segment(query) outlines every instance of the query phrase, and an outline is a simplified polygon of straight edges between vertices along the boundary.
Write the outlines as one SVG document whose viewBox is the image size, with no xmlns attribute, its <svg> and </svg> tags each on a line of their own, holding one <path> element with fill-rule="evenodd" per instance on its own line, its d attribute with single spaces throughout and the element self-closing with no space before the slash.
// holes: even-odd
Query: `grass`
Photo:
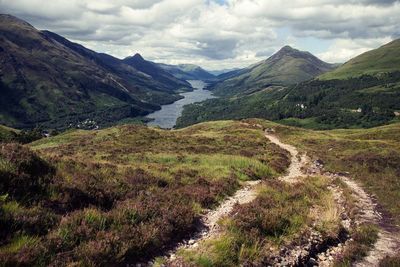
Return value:
<svg viewBox="0 0 400 267">
<path fill-rule="evenodd" d="M 35 237 L 23 235 L 22 236 L 18 236 L 13 239 L 9 244 L 0 248 L 0 254 L 11 253 L 9 254 L 17 252 L 23 248 L 24 247 L 28 246 L 32 246 L 38 243 L 39 241 L 39 239 Z"/>
<path fill-rule="evenodd" d="M 1 195 L 9 194 L 0 207 L 0 224 L 3 243 L 0 247 L 6 247 L 13 243 L 14 238 L 23 235 L 39 237 L 41 246 L 29 246 L 0 254 L 0 260 L 10 265 L 25 264 L 59 264 L 98 265 L 133 263 L 143 262 L 154 256 L 159 255 L 163 247 L 180 239 L 192 232 L 200 214 L 216 205 L 239 188 L 243 181 L 260 179 L 269 180 L 284 172 L 289 164 L 288 154 L 266 140 L 261 129 L 252 129 L 238 122 L 223 121 L 197 125 L 182 130 L 168 131 L 137 125 L 126 125 L 95 131 L 74 130 L 49 138 L 39 140 L 27 146 L 7 145 L 7 150 L 0 157 L 8 167 L 0 172 L 0 178 L 11 177 L 17 187 L 2 183 L 7 180 L 0 180 Z M 17 183 L 21 174 L 40 188 L 41 195 L 21 197 L 21 192 L 39 191 L 30 189 L 33 183 Z M 51 169 L 37 173 L 35 168 L 22 168 L 26 162 L 30 166 L 51 164 Z M 11 155 L 23 155 L 16 159 Z"/>
<path fill-rule="evenodd" d="M 15 139 L 18 133 L 18 131 L 8 127 L 0 125 L 0 142 L 9 141 Z"/>
<path fill-rule="evenodd" d="M 317 220 L 321 222 L 325 230 L 324 235 L 327 231 L 334 238 L 339 232 L 339 223 L 337 212 L 332 204 L 333 200 L 332 196 L 327 189 L 327 181 L 322 178 L 314 177 L 307 179 L 302 183 L 294 185 L 287 185 L 282 182 L 270 181 L 261 186 L 256 200 L 248 204 L 237 205 L 232 212 L 233 216 L 219 221 L 222 231 L 221 235 L 213 239 L 203 241 L 198 248 L 190 250 L 183 250 L 178 253 L 184 261 L 184 265 L 192 266 L 250 266 L 273 265 L 274 253 L 284 246 L 298 242 L 302 235 L 306 234 L 313 221 Z M 322 212 L 322 216 L 315 218 L 313 212 L 318 208 Z"/>
<path fill-rule="evenodd" d="M 352 266 L 353 263 L 360 260 L 368 255 L 369 250 L 372 248 L 378 237 L 378 230 L 376 226 L 369 224 L 361 224 L 352 234 L 354 240 L 345 250 L 343 254 L 340 258 L 335 260 L 334 266 L 337 267 Z"/>
<path fill-rule="evenodd" d="M 382 267 L 396 267 L 400 266 L 400 255 L 392 257 L 387 257 L 381 261 L 379 266 Z"/>
<path fill-rule="evenodd" d="M 311 226 L 320 231 L 327 238 L 334 238 L 339 231 L 339 214 L 325 180 L 317 177 L 308 179 L 296 186 L 287 185 L 272 179 L 285 172 L 289 164 L 289 154 L 267 141 L 261 129 L 233 121 L 221 121 L 204 123 L 178 130 L 167 131 L 138 125 L 126 125 L 95 131 L 71 131 L 49 138 L 36 141 L 27 146 L 4 144 L 0 154 L 0 233 L 2 242 L 0 246 L 0 260 L 10 265 L 57 264 L 98 265 L 133 263 L 145 261 L 150 257 L 159 255 L 163 247 L 191 233 L 201 213 L 216 206 L 240 187 L 243 181 L 261 179 L 265 182 L 254 202 L 234 207 L 234 216 L 220 221 L 223 232 L 220 237 L 202 243 L 197 251 L 181 251 L 182 260 L 190 266 L 217 266 L 258 265 L 272 261 L 272 257 L 282 246 L 299 243 L 302 236 L 306 236 Z M 364 130 L 343 130 L 315 131 L 291 127 L 262 120 L 249 120 L 250 124 L 261 124 L 265 128 L 273 128 L 282 141 L 296 146 L 313 158 L 322 160 L 327 170 L 338 172 L 350 171 L 352 177 L 359 181 L 368 192 L 377 196 L 378 201 L 393 218 L 395 225 L 400 223 L 400 207 L 397 200 L 400 196 L 399 170 L 400 154 L 400 123 Z M 343 266 L 357 260 L 368 251 L 376 239 L 376 227 L 364 224 L 354 232 L 355 242 L 337 264 Z M 350 191 L 343 187 L 349 211 L 354 203 Z M 39 241 L 34 246 L 29 237 Z M 395 257 L 384 262 L 397 262 Z"/>
<path fill-rule="evenodd" d="M 400 197 L 400 182 L 399 177 L 400 169 L 400 136 L 398 133 L 400 129 L 400 124 L 396 123 L 385 126 L 368 129 L 355 129 L 320 131 L 315 131 L 278 125 L 259 120 L 266 127 L 274 127 L 282 140 L 293 145 L 306 152 L 314 158 L 322 160 L 326 170 L 337 172 L 350 172 L 352 177 L 359 181 L 368 192 L 377 196 L 379 202 L 393 217 L 396 224 L 400 224 L 400 206 L 396 200 Z"/>
<path fill-rule="evenodd" d="M 400 194 L 400 135 L 398 134 L 400 130 L 400 123 L 395 123 L 384 126 L 368 129 L 363 129 L 319 131 L 314 131 L 284 126 L 264 121 L 256 120 L 266 127 L 273 127 L 280 138 L 284 142 L 292 144 L 304 151 L 313 158 L 322 160 L 325 169 L 334 172 L 350 172 L 351 177 L 357 180 L 367 192 L 375 196 L 378 202 L 391 219 L 394 225 L 400 225 L 400 205 L 398 201 Z M 360 246 L 362 251 L 366 251 L 369 246 L 361 239 L 358 245 L 356 243 L 353 253 L 349 253 L 347 258 L 350 262 L 359 259 L 353 256 L 360 254 L 357 247 Z M 366 228 L 361 228 L 357 231 L 370 231 L 364 236 L 373 236 L 374 230 L 372 226 L 366 226 Z M 351 209 L 352 202 L 350 193 L 345 191 Z"/>
</svg>

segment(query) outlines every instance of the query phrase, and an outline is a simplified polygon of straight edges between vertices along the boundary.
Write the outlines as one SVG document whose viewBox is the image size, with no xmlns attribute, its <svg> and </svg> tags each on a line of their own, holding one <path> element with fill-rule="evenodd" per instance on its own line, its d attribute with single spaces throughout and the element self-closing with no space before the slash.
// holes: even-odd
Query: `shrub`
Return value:
<svg viewBox="0 0 400 267">
<path fill-rule="evenodd" d="M 16 144 L 2 144 L 0 147 L 0 193 L 7 193 L 12 197 L 19 200 L 28 201 L 28 202 L 32 200 L 31 198 L 35 199 L 47 191 L 47 187 L 51 183 L 53 175 L 55 174 L 55 170 L 52 166 L 29 149 L 23 146 Z"/>
</svg>

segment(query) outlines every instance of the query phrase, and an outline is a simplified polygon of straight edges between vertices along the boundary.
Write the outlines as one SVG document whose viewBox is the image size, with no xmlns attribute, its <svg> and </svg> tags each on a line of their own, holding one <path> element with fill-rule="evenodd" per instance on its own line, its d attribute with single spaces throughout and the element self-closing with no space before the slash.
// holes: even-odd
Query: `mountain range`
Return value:
<svg viewBox="0 0 400 267">
<path fill-rule="evenodd" d="M 39 125 L 49 128 L 63 128 L 79 126 L 83 122 L 98 126 L 110 125 L 129 118 L 137 119 L 159 109 L 161 105 L 171 103 L 183 97 L 179 93 L 193 90 L 187 80 L 203 80 L 209 83 L 208 89 L 221 98 L 187 106 L 178 122 L 179 127 L 207 120 L 236 119 L 255 117 L 264 118 L 290 124 L 317 128 L 358 127 L 368 127 L 390 122 L 400 109 L 399 99 L 400 77 L 400 39 L 376 49 L 365 53 L 340 66 L 324 62 L 310 53 L 286 46 L 267 59 L 243 69 L 235 69 L 216 76 L 198 66 L 189 64 L 170 65 L 148 61 L 138 54 L 122 59 L 93 51 L 52 32 L 38 30 L 28 23 L 10 15 L 0 15 L 0 124 L 18 128 L 30 128 Z"/>
<path fill-rule="evenodd" d="M 395 117 L 400 109 L 400 40 L 395 40 L 377 49 L 365 53 L 354 58 L 335 69 L 335 65 L 325 64 L 306 52 L 301 52 L 289 47 L 285 47 L 265 61 L 236 72 L 225 74 L 226 78 L 209 87 L 222 98 L 209 100 L 188 106 L 184 110 L 182 117 L 178 119 L 177 126 L 182 127 L 203 121 L 227 119 L 260 118 L 272 120 L 291 125 L 319 129 L 371 127 L 396 121 Z M 257 72 L 260 68 L 266 71 Z"/>
<path fill-rule="evenodd" d="M 96 120 L 102 123 L 113 122 L 129 117 L 142 116 L 160 108 L 160 105 L 173 102 L 181 98 L 179 92 L 192 90 L 188 83 L 175 77 L 156 65 L 146 61 L 139 56 L 121 60 L 109 55 L 95 52 L 49 31 L 39 31 L 26 22 L 9 15 L 0 15 L 0 124 L 18 127 L 31 127 L 37 124 L 53 127 L 61 127 L 88 119 Z"/>
<path fill-rule="evenodd" d="M 159 63 L 161 64 L 157 64 L 166 71 L 175 76 L 176 78 L 186 80 L 202 80 L 204 81 L 215 80 L 216 77 L 212 74 L 199 66 L 191 64 L 187 64 L 171 65 Z"/>
</svg>

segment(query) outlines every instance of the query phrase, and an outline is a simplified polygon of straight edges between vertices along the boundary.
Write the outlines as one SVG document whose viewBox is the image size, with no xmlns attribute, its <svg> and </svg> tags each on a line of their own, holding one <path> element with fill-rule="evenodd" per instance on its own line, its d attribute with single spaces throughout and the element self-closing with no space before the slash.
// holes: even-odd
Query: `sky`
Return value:
<svg viewBox="0 0 400 267">
<path fill-rule="evenodd" d="M 199 65 L 209 70 L 217 70 L 244 67 L 269 57 L 283 46 L 288 45 L 301 50 L 311 52 L 321 59 L 331 63 L 341 63 L 368 50 L 373 49 L 400 37 L 400 0 L 218 0 L 0 0 L 0 13 L 11 14 L 27 21 L 37 28 L 52 31 L 96 51 L 110 54 L 122 58 L 138 53 L 149 60 L 171 64 L 190 63 Z"/>
</svg>

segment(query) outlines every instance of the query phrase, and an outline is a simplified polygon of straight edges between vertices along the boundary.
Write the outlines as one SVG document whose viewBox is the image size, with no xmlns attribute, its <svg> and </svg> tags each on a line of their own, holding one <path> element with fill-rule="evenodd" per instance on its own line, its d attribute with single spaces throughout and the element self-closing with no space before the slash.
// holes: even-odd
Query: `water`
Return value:
<svg viewBox="0 0 400 267">
<path fill-rule="evenodd" d="M 203 101 L 207 99 L 214 98 L 211 91 L 205 90 L 204 89 L 207 84 L 200 80 L 192 80 L 188 81 L 195 90 L 191 92 L 183 93 L 181 94 L 184 98 L 177 101 L 171 104 L 162 106 L 161 110 L 153 112 L 146 117 L 154 119 L 146 125 L 153 126 L 157 126 L 161 128 L 167 129 L 172 128 L 175 126 L 177 119 L 181 116 L 184 106 L 190 104 Z"/>
</svg>

